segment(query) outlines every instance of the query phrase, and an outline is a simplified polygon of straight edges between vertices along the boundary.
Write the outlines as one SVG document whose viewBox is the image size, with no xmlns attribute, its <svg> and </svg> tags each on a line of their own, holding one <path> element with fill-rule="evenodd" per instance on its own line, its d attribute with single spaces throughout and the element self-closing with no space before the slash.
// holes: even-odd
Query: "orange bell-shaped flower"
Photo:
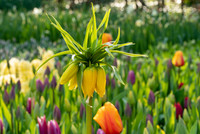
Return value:
<svg viewBox="0 0 200 134">
<path fill-rule="evenodd" d="M 104 43 L 112 41 L 112 35 L 108 33 L 103 33 L 102 40 L 102 44 L 104 44 Z"/>
<path fill-rule="evenodd" d="M 172 60 L 173 65 L 178 66 L 176 67 L 180 67 L 184 65 L 184 60 L 182 51 L 176 51 L 176 52 Z"/>
<path fill-rule="evenodd" d="M 106 102 L 97 112 L 97 114 L 95 115 L 93 119 L 98 123 L 106 134 L 120 134 L 121 130 L 122 132 L 123 126 L 122 121 L 118 112 L 118 111 L 112 103 L 108 102 Z"/>
</svg>

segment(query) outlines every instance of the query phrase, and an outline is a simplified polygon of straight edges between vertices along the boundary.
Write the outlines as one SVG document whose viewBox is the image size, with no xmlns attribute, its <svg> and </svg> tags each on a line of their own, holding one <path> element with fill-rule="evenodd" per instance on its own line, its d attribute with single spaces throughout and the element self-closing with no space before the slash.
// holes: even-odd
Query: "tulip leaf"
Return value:
<svg viewBox="0 0 200 134">
<path fill-rule="evenodd" d="M 117 45 L 119 41 L 120 35 L 120 28 L 118 28 L 118 35 L 115 41 L 114 41 L 113 45 Z"/>
<path fill-rule="evenodd" d="M 3 113 L 3 114 L 5 117 L 11 129 L 11 114 L 4 102 L 2 98 L 2 96 L 0 96 L 0 104 L 2 105 L 0 105 L 2 109 Z M 2 119 L 3 119 L 3 118 L 2 117 Z"/>
<path fill-rule="evenodd" d="M 111 66 L 114 73 L 117 79 L 124 85 L 125 85 L 122 79 L 121 80 L 121 76 L 118 74 L 117 69 L 115 66 Z"/>
<path fill-rule="evenodd" d="M 120 93 L 116 96 L 115 96 L 111 102 L 114 103 L 118 100 L 123 99 L 121 98 L 126 97 L 129 91 L 130 90 L 124 90 L 124 91 Z"/>
<path fill-rule="evenodd" d="M 55 57 L 68 54 L 71 54 L 71 51 L 62 51 L 64 52 L 60 52 L 56 54 L 55 54 L 46 60 L 40 65 L 36 71 L 36 74 L 38 70 L 45 64 L 50 60 Z"/>
<path fill-rule="evenodd" d="M 110 50 L 110 52 L 122 54 L 127 56 L 134 57 L 148 57 L 148 56 L 140 54 L 134 54 L 121 51 L 117 50 Z"/>
<path fill-rule="evenodd" d="M 197 134 L 197 121 L 195 121 L 195 122 L 191 128 L 190 133 L 191 134 Z"/>
<path fill-rule="evenodd" d="M 182 118 L 180 118 L 178 123 L 177 126 L 176 130 L 176 134 L 188 134 L 188 133 L 185 123 Z"/>
</svg>

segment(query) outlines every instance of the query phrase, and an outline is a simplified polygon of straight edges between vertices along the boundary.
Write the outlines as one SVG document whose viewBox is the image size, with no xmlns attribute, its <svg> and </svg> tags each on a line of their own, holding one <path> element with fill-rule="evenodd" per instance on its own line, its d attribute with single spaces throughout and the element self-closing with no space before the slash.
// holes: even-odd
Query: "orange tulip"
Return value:
<svg viewBox="0 0 200 134">
<path fill-rule="evenodd" d="M 182 51 L 176 51 L 176 52 L 172 60 L 172 62 L 175 66 L 179 67 L 184 65 L 184 60 Z"/>
<path fill-rule="evenodd" d="M 104 44 L 104 43 L 112 41 L 112 35 L 108 33 L 104 33 L 102 37 L 102 44 Z"/>
<path fill-rule="evenodd" d="M 118 111 L 112 103 L 108 102 L 106 102 L 97 112 L 97 114 L 95 115 L 93 119 L 98 123 L 106 134 L 120 134 L 121 130 L 122 132 L 123 126 L 122 121 L 118 112 Z"/>
</svg>

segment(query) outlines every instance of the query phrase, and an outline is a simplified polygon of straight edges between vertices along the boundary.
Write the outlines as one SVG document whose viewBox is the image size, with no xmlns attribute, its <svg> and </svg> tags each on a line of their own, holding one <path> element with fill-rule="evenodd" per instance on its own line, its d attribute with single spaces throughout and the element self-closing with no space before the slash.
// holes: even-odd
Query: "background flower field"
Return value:
<svg viewBox="0 0 200 134">
<path fill-rule="evenodd" d="M 99 109 L 107 102 L 111 102 L 115 106 L 119 113 L 123 126 L 122 134 L 128 134 L 133 133 L 142 134 L 196 134 L 200 133 L 200 41 L 200 18 L 198 9 L 196 5 L 185 3 L 183 15 L 180 6 L 172 2 L 166 1 L 166 10 L 161 11 L 157 9 L 156 5 L 141 8 L 137 9 L 133 8 L 134 3 L 129 0 L 129 5 L 122 7 L 112 6 L 123 1 L 111 1 L 111 3 L 103 4 L 101 3 L 94 6 L 96 11 L 97 23 L 99 25 L 106 11 L 111 8 L 110 18 L 106 32 L 111 34 L 113 39 L 117 38 L 118 33 L 117 28 L 120 27 L 121 31 L 121 35 L 119 43 L 128 42 L 134 42 L 134 45 L 124 47 L 120 50 L 131 53 L 138 53 L 147 55 L 149 57 L 133 58 L 117 54 L 114 54 L 114 58 L 110 57 L 105 58 L 105 61 L 115 66 L 125 84 L 121 84 L 119 80 L 114 77 L 115 75 L 109 67 L 104 67 L 106 74 L 106 93 L 102 98 L 96 93 L 93 94 L 93 98 L 92 117 L 94 117 Z M 60 85 L 60 79 L 71 57 L 67 55 L 53 58 L 43 66 L 36 72 L 36 71 L 41 64 L 55 53 L 68 50 L 68 48 L 58 30 L 52 26 L 46 14 L 47 13 L 54 16 L 65 30 L 78 42 L 82 44 L 84 40 L 86 28 L 92 13 L 90 6 L 83 4 L 77 4 L 75 10 L 67 7 L 71 4 L 63 2 L 60 6 L 55 0 L 48 7 L 46 3 L 41 4 L 36 2 L 36 8 L 30 9 L 23 5 L 18 5 L 10 10 L 9 6 L 0 6 L 0 96 L 0 134 L 19 134 L 23 133 L 28 134 L 37 134 L 41 133 L 40 128 L 42 119 L 41 117 L 45 115 L 48 128 L 56 129 L 60 129 L 62 134 L 69 133 L 77 134 L 86 132 L 86 99 L 83 99 L 78 89 L 70 90 L 68 84 Z M 178 67 L 173 62 L 176 51 L 181 51 L 183 55 L 184 64 Z M 101 133 L 97 130 L 102 127 L 94 120 L 92 122 L 92 133 Z M 58 125 L 57 127 L 52 120 L 56 121 Z"/>
</svg>

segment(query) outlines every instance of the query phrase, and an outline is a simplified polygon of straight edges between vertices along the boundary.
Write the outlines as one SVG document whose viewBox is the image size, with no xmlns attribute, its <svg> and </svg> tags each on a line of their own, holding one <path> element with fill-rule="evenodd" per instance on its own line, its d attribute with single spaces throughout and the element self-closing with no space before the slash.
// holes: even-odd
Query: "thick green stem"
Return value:
<svg viewBox="0 0 200 134">
<path fill-rule="evenodd" d="M 87 105 L 86 103 L 86 130 L 87 134 L 91 134 L 92 132 L 92 98 L 89 98 L 89 101 Z"/>
</svg>

